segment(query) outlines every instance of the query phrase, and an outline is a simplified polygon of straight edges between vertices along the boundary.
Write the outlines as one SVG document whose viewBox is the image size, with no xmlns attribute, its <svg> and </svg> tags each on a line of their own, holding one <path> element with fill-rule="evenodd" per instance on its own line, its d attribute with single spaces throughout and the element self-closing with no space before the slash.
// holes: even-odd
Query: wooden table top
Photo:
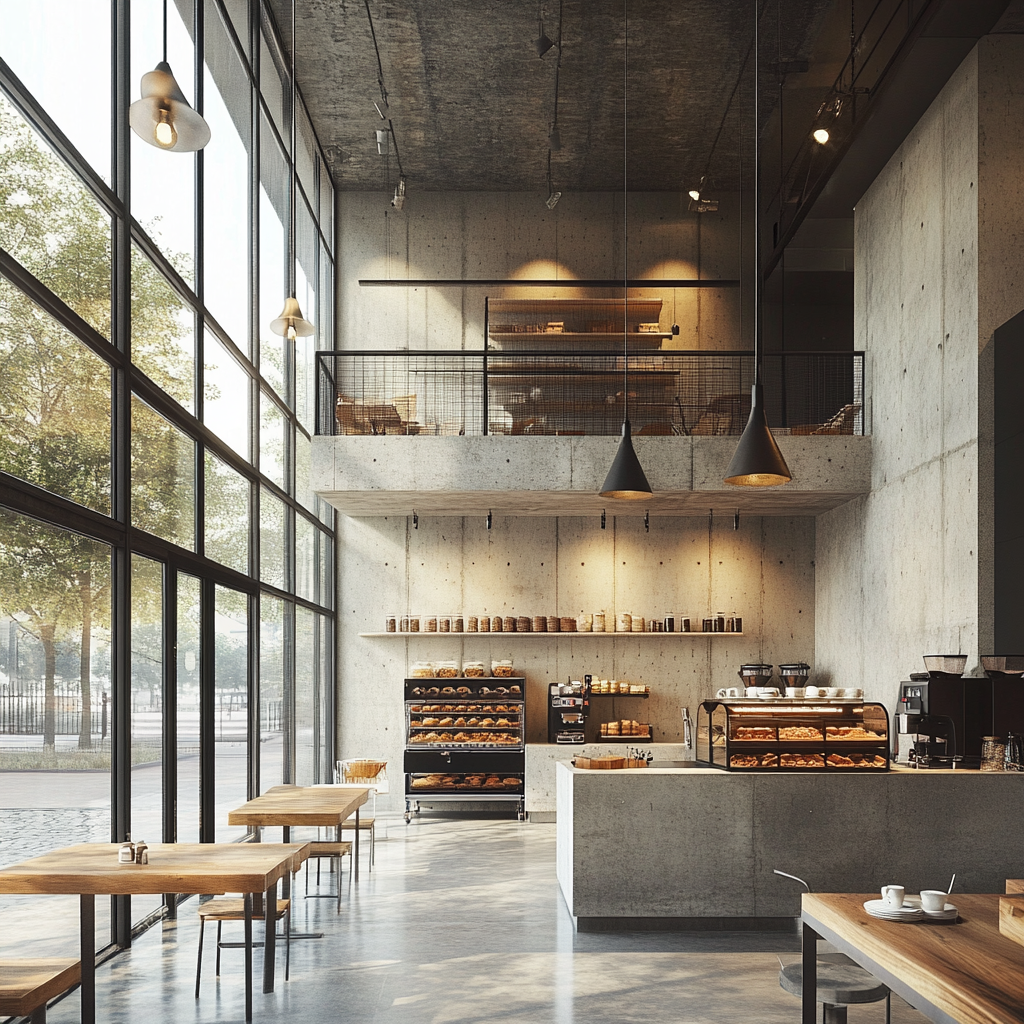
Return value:
<svg viewBox="0 0 1024 1024">
<path fill-rule="evenodd" d="M 119 844 L 86 843 L 54 850 L 0 870 L 0 894 L 130 894 L 261 892 L 303 863 L 308 855 L 308 843 L 277 844 L 252 843 L 232 844 L 154 844 L 149 846 L 149 863 L 144 865 L 118 863 Z"/>
<path fill-rule="evenodd" d="M 999 901 L 998 894 L 953 894 L 950 898 L 959 909 L 961 922 L 955 925 L 893 923 L 870 917 L 862 904 L 877 895 L 829 894 L 804 894 L 802 898 L 803 919 L 828 940 L 830 931 L 862 953 L 882 969 L 878 976 L 885 981 L 887 972 L 948 1017 L 963 1024 L 1024 1024 L 1024 947 L 1000 934 L 998 925 Z"/>
<path fill-rule="evenodd" d="M 370 791 L 368 787 L 339 785 L 307 787 L 289 786 L 277 786 L 228 813 L 228 825 L 267 826 L 336 826 L 342 823 L 367 801 Z"/>
</svg>

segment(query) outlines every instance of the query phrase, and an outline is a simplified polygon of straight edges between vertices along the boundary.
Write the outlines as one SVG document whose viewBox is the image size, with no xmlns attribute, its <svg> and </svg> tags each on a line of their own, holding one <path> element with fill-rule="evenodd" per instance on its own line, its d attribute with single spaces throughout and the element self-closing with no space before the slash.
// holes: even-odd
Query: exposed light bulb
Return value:
<svg viewBox="0 0 1024 1024">
<path fill-rule="evenodd" d="M 700 199 L 700 191 L 697 189 L 691 189 L 688 193 L 690 198 L 696 201 Z"/>
<path fill-rule="evenodd" d="M 286 332 L 286 337 L 289 342 L 295 343 L 297 335 L 296 334 L 295 328 L 293 323 L 289 322 Z"/>
<path fill-rule="evenodd" d="M 166 108 L 160 108 L 158 112 L 158 119 L 155 123 L 153 133 L 156 144 L 162 148 L 169 149 L 175 145 L 178 139 L 177 132 L 170 118 L 170 110 Z"/>
<path fill-rule="evenodd" d="M 812 136 L 813 138 L 818 144 L 823 145 L 827 144 L 830 138 L 830 132 L 825 128 L 819 128 L 813 131 Z"/>
</svg>

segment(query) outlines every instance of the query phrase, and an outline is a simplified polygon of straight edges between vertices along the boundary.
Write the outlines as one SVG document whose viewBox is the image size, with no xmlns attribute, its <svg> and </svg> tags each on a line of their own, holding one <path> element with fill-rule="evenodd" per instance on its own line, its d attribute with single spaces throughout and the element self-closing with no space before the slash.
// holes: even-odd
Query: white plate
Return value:
<svg viewBox="0 0 1024 1024">
<path fill-rule="evenodd" d="M 916 895 L 909 895 L 905 897 L 905 906 L 909 904 L 910 906 L 920 908 L 927 917 L 938 919 L 954 919 L 958 914 L 958 908 L 954 905 L 950 903 L 946 903 L 941 911 L 928 911 L 923 909 L 920 896 Z"/>
<path fill-rule="evenodd" d="M 900 907 L 895 907 L 881 899 L 867 901 L 862 905 L 869 915 L 882 919 L 896 921 L 914 921 L 923 920 L 926 916 L 920 906 L 915 907 L 906 903 Z"/>
</svg>

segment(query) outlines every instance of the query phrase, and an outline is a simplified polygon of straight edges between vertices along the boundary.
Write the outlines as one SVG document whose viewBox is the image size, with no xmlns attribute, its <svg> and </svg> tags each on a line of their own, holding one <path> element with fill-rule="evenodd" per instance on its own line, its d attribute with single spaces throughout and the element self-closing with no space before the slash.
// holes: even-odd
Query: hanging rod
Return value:
<svg viewBox="0 0 1024 1024">
<path fill-rule="evenodd" d="M 627 281 L 606 279 L 573 280 L 567 279 L 359 279 L 358 284 L 362 287 L 468 287 L 487 286 L 570 288 L 615 288 L 622 289 L 624 285 L 629 288 L 734 288 L 740 285 L 739 279 L 631 279 Z"/>
</svg>

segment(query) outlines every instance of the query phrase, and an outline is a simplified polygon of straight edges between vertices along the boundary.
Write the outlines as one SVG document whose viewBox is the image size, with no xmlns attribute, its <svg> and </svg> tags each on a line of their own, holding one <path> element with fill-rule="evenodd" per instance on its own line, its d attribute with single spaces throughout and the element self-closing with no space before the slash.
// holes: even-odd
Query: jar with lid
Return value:
<svg viewBox="0 0 1024 1024">
<path fill-rule="evenodd" d="M 456 633 L 463 633 L 465 630 L 465 619 L 462 614 L 452 616 L 451 621 L 451 632 Z"/>
<path fill-rule="evenodd" d="M 1006 746 L 998 736 L 983 736 L 982 740 L 981 755 L 981 771 L 988 772 L 996 772 L 1004 770 Z"/>
<path fill-rule="evenodd" d="M 492 676 L 498 678 L 508 678 L 514 676 L 513 664 L 513 660 L 492 660 L 491 667 Z"/>
<path fill-rule="evenodd" d="M 714 632 L 724 632 L 726 624 L 726 617 L 724 612 L 720 611 L 715 614 L 713 629 Z"/>
<path fill-rule="evenodd" d="M 412 662 L 410 669 L 410 678 L 435 678 L 435 667 L 433 663 L 422 661 Z"/>
<path fill-rule="evenodd" d="M 394 616 L 388 616 L 386 619 L 386 632 L 391 633 L 395 633 L 397 630 L 398 619 Z"/>
<path fill-rule="evenodd" d="M 702 632 L 709 633 L 713 631 L 713 625 L 714 621 L 711 617 L 707 617 L 702 619 Z"/>
<path fill-rule="evenodd" d="M 447 633 L 451 631 L 451 616 L 438 616 L 437 621 L 438 632 L 443 633 Z"/>
<path fill-rule="evenodd" d="M 592 621 L 592 631 L 596 633 L 602 633 L 606 632 L 606 613 L 602 610 L 593 614 Z"/>
<path fill-rule="evenodd" d="M 437 678 L 451 679 L 458 677 L 459 673 L 458 662 L 451 660 L 445 660 L 437 663 L 435 667 Z"/>
<path fill-rule="evenodd" d="M 482 678 L 485 674 L 485 667 L 483 662 L 479 661 L 466 661 L 463 666 L 463 675 L 468 678 Z"/>
</svg>

